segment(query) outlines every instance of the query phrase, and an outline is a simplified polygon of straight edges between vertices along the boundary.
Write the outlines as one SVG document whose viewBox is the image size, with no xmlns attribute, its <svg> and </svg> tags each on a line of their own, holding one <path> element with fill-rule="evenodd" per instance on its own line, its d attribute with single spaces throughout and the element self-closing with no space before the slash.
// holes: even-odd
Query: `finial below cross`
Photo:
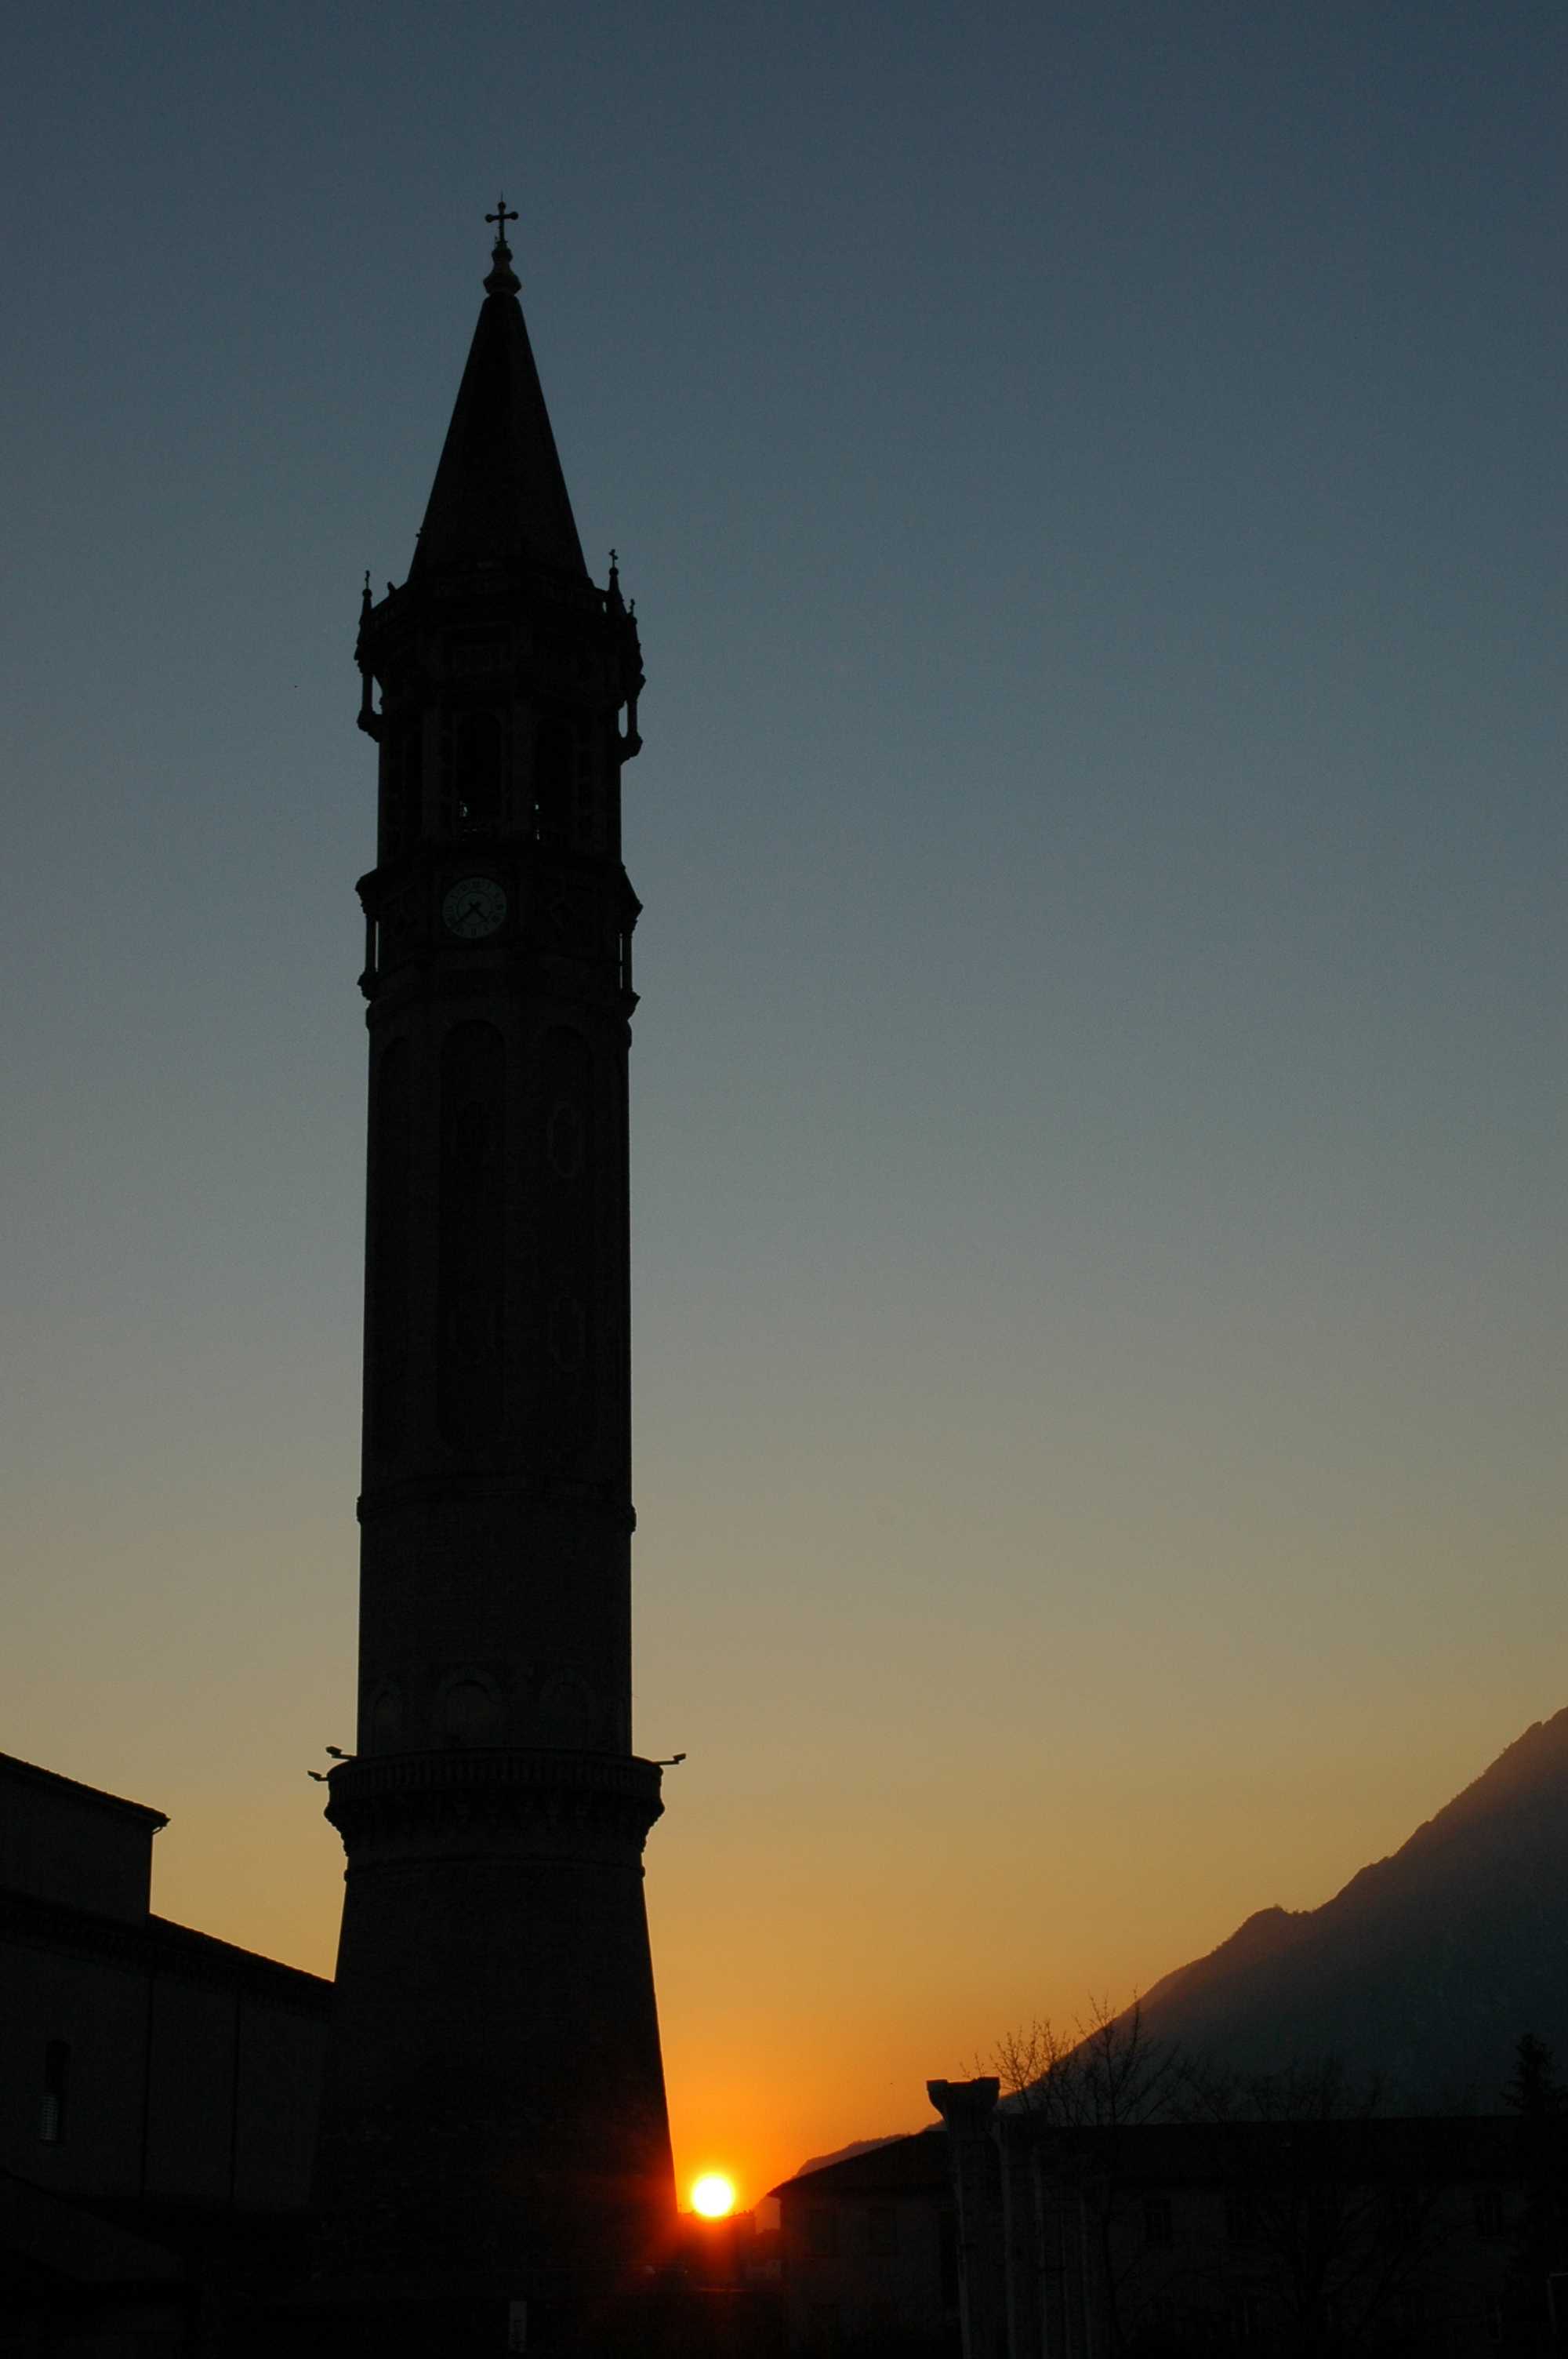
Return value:
<svg viewBox="0 0 1568 2359">
<path fill-rule="evenodd" d="M 518 212 L 506 209 L 503 197 L 499 197 L 497 211 L 485 216 L 487 222 L 496 223 L 496 245 L 506 244 L 506 222 L 519 219 Z"/>
</svg>

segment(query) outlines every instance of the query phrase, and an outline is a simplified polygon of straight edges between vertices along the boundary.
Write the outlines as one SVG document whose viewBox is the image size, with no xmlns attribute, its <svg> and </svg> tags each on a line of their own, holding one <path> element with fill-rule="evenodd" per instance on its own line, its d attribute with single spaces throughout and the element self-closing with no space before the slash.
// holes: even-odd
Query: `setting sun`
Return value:
<svg viewBox="0 0 1568 2359">
<path fill-rule="evenodd" d="M 696 2180 L 691 2190 L 691 2201 L 696 2212 L 706 2218 L 714 2219 L 724 2217 L 732 2211 L 735 2201 L 735 2189 L 729 2178 L 718 2173 L 706 2173 Z"/>
</svg>

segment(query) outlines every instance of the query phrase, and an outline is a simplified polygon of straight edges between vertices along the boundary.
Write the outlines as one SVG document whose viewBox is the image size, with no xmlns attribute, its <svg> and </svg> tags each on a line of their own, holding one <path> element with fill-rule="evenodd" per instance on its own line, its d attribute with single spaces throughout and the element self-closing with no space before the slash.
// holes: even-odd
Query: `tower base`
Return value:
<svg viewBox="0 0 1568 2359">
<path fill-rule="evenodd" d="M 273 2359 L 281 2346 L 292 2359 L 501 2359 L 505 2353 L 526 2353 L 529 2359 L 783 2359 L 783 2322 L 776 2299 L 750 2290 L 696 2288 L 666 2277 L 613 2306 L 601 2302 L 568 2312 L 457 2288 L 322 2287 L 259 2313 L 225 2343 L 223 2359 Z"/>
<path fill-rule="evenodd" d="M 361 1758 L 332 1772 L 328 1813 L 347 1848 L 346 1892 L 315 2190 L 320 2287 L 351 2307 L 394 2285 L 397 2299 L 517 2304 L 536 2320 L 574 2321 L 642 2295 L 673 2254 L 676 2206 L 640 1860 L 646 1832 L 661 1810 L 659 1767 L 631 1756 L 492 1749 Z"/>
</svg>

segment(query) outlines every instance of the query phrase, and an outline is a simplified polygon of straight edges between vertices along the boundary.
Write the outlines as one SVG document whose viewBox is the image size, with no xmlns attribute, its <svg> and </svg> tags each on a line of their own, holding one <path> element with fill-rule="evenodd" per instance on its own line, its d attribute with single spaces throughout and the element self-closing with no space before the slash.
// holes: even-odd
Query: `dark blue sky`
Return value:
<svg viewBox="0 0 1568 2359">
<path fill-rule="evenodd" d="M 907 2116 L 922 2082 L 1024 2014 L 1162 1972 L 1264 1901 L 1313 1902 L 1564 1698 L 1561 1614 L 1563 304 L 1564 19 L 1558 5 L 596 6 L 189 7 L 35 12 L 7 35 L 5 535 L 7 1266 L 17 1639 L 1 1673 L 13 1748 L 171 1809 L 163 1906 L 302 1959 L 330 1949 L 335 1871 L 300 1772 L 350 1709 L 362 1072 L 354 877 L 372 857 L 372 782 L 350 661 L 360 576 L 403 578 L 480 297 L 488 211 L 505 190 L 525 306 L 590 564 L 614 541 L 644 626 L 647 753 L 628 775 L 628 864 L 644 902 L 634 1079 L 642 1736 L 693 1754 L 654 1886 L 683 2138 L 738 2141 L 758 2172 Z M 725 2099 L 727 2062 L 776 2040 L 820 2055 L 810 2090 Z M 908 1989 L 867 2001 L 859 1942 L 910 1951 Z"/>
</svg>

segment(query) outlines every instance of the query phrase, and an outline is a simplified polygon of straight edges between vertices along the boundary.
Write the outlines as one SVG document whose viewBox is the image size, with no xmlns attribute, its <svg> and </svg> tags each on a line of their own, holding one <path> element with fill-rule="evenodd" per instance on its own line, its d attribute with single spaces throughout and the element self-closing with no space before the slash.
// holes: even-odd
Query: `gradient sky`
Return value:
<svg viewBox="0 0 1568 2359">
<path fill-rule="evenodd" d="M 1011 2025 L 1150 1983 L 1267 1903 L 1314 1906 L 1568 1698 L 1561 1599 L 1563 169 L 1568 23 L 1557 0 L 1099 0 L 1011 5 L 185 5 L 23 11 L 5 36 L 4 517 L 6 1586 L 0 1746 L 167 1810 L 155 1897 L 163 1912 L 320 1971 L 333 1957 L 341 1856 L 304 1771 L 351 1735 L 363 1065 L 356 876 L 373 856 L 373 773 L 351 660 L 361 576 L 403 578 L 481 293 L 488 210 L 506 191 L 525 306 L 589 562 L 614 541 L 643 627 L 646 753 L 627 775 L 628 866 L 643 901 L 633 1083 L 639 1742 L 687 1754 L 651 1844 L 649 1889 L 680 2169 L 729 2162 L 752 2195 L 813 2151 L 925 2119 L 925 2078 L 965 2070 Z"/>
</svg>

